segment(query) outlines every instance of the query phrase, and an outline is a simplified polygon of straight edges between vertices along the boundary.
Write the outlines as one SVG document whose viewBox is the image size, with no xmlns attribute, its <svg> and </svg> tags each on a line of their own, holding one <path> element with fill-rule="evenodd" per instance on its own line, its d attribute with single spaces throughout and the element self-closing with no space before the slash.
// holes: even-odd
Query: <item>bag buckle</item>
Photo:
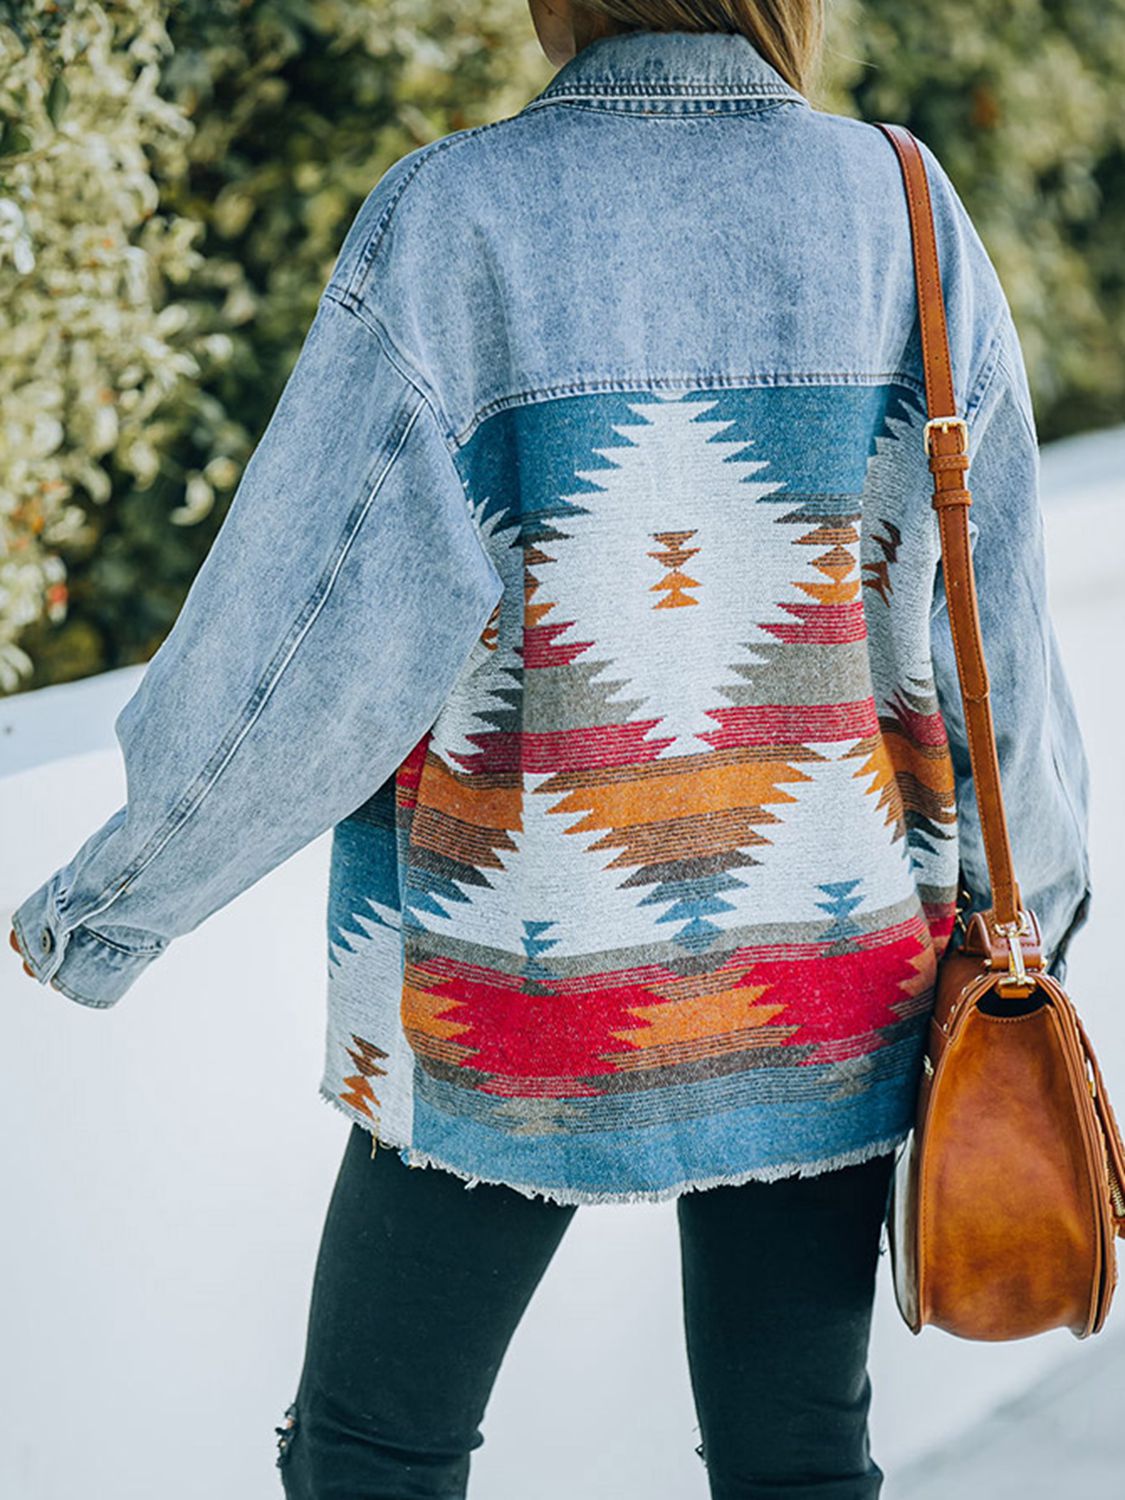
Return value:
<svg viewBox="0 0 1125 1500">
<path fill-rule="evenodd" d="M 1025 909 L 1020 908 L 1017 920 L 1009 922 L 995 922 L 994 927 L 999 934 L 1007 939 L 1009 950 L 1009 969 L 1004 981 L 1000 981 L 1001 993 L 1005 983 L 1018 986 L 1022 989 L 1034 983 L 1025 966 L 1020 936 L 1030 933 L 1032 929 L 1029 915 Z"/>
<path fill-rule="evenodd" d="M 935 427 L 945 431 L 955 428 L 959 429 L 962 435 L 963 445 L 959 451 L 967 454 L 969 447 L 969 439 L 967 423 L 964 418 L 956 416 L 944 416 L 926 420 L 923 429 L 923 445 L 926 456 L 930 456 L 931 448 L 931 430 Z"/>
</svg>

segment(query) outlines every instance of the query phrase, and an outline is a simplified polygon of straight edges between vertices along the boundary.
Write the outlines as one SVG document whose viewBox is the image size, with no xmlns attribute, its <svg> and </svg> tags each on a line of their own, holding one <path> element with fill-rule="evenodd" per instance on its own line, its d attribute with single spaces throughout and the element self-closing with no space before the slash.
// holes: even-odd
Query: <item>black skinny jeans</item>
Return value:
<svg viewBox="0 0 1125 1500">
<path fill-rule="evenodd" d="M 410 1168 L 396 1150 L 381 1146 L 372 1159 L 369 1136 L 356 1124 L 349 1135 L 325 1223 L 312 1291 L 304 1362 L 296 1396 L 278 1432 L 278 1466 L 287 1500 L 463 1500 L 487 1401 L 513 1333 L 577 1208 L 490 1184 L 472 1186 L 433 1166 Z M 866 1365 L 880 1237 L 894 1160 L 893 1153 L 820 1175 L 694 1190 L 677 1198 L 685 1329 L 691 1379 L 711 1500 L 875 1500 L 884 1475 L 870 1455 L 867 1420 L 871 1389 Z"/>
</svg>

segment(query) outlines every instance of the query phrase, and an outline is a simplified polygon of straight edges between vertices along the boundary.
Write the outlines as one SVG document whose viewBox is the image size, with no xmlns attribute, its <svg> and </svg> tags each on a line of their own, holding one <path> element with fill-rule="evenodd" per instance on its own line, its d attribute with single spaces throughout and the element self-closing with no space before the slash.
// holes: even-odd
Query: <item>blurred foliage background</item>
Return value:
<svg viewBox="0 0 1125 1500">
<path fill-rule="evenodd" d="M 520 0 L 0 0 L 0 692 L 14 692 L 149 659 L 172 624 L 295 359 L 350 222 L 375 180 L 404 152 L 445 133 L 513 113 L 552 76 Z M 829 0 L 829 41 L 813 104 L 842 114 L 902 120 L 932 147 L 953 178 L 1001 274 L 1023 341 L 1042 440 L 1125 421 L 1125 0 L 940 0 L 921 8 L 879 0 Z"/>
</svg>

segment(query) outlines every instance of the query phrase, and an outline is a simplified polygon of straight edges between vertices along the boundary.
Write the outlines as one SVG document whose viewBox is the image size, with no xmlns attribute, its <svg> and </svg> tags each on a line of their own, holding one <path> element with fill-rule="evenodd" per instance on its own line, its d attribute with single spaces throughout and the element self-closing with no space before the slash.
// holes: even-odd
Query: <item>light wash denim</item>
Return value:
<svg viewBox="0 0 1125 1500">
<path fill-rule="evenodd" d="M 337 827 L 336 880 L 361 878 L 339 833 L 363 807 L 393 820 L 392 788 L 404 806 L 404 763 L 490 666 L 489 624 L 524 610 L 525 550 L 539 543 L 494 529 L 496 497 L 536 464 L 559 463 L 557 493 L 580 490 L 566 445 L 585 398 L 776 395 L 774 438 L 804 463 L 835 447 L 841 464 L 876 464 L 887 434 L 853 443 L 857 406 L 888 385 L 923 402 L 909 223 L 899 166 L 889 141 L 871 124 L 817 110 L 738 35 L 640 32 L 592 42 L 515 116 L 447 136 L 407 154 L 375 184 L 348 232 L 295 366 L 179 617 L 117 722 L 129 800 L 17 908 L 14 929 L 35 976 L 86 1006 L 113 1006 L 156 956 L 320 834 Z M 999 278 L 948 176 L 923 141 L 936 219 L 958 409 L 969 422 L 974 560 L 1015 865 L 1025 903 L 1037 912 L 1055 973 L 1088 910 L 1088 764 L 1046 600 L 1036 432 L 1021 349 Z M 956 775 L 956 828 L 961 876 L 978 910 L 990 895 L 969 766 L 924 456 L 914 442 L 869 485 L 873 515 L 898 516 L 867 553 L 868 581 L 879 587 L 880 556 L 897 571 L 871 645 L 912 634 L 926 641 Z M 383 895 L 347 931 L 353 950 L 379 936 Z M 352 1071 L 360 1100 L 376 1068 L 361 1047 Z M 628 563 L 607 554 L 599 588 L 610 590 Z M 551 424 L 533 449 L 537 411 L 551 408 Z M 508 439 L 478 450 L 507 421 Z"/>
</svg>

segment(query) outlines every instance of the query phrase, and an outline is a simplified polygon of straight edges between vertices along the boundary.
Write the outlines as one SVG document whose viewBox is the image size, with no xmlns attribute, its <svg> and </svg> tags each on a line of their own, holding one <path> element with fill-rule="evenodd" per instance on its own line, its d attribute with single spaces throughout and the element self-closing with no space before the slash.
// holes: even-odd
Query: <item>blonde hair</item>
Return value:
<svg viewBox="0 0 1125 1500">
<path fill-rule="evenodd" d="M 615 22 L 620 30 L 732 32 L 743 34 L 790 85 L 806 95 L 814 83 L 821 61 L 825 27 L 824 0 L 580 0 L 582 9 Z"/>
</svg>

